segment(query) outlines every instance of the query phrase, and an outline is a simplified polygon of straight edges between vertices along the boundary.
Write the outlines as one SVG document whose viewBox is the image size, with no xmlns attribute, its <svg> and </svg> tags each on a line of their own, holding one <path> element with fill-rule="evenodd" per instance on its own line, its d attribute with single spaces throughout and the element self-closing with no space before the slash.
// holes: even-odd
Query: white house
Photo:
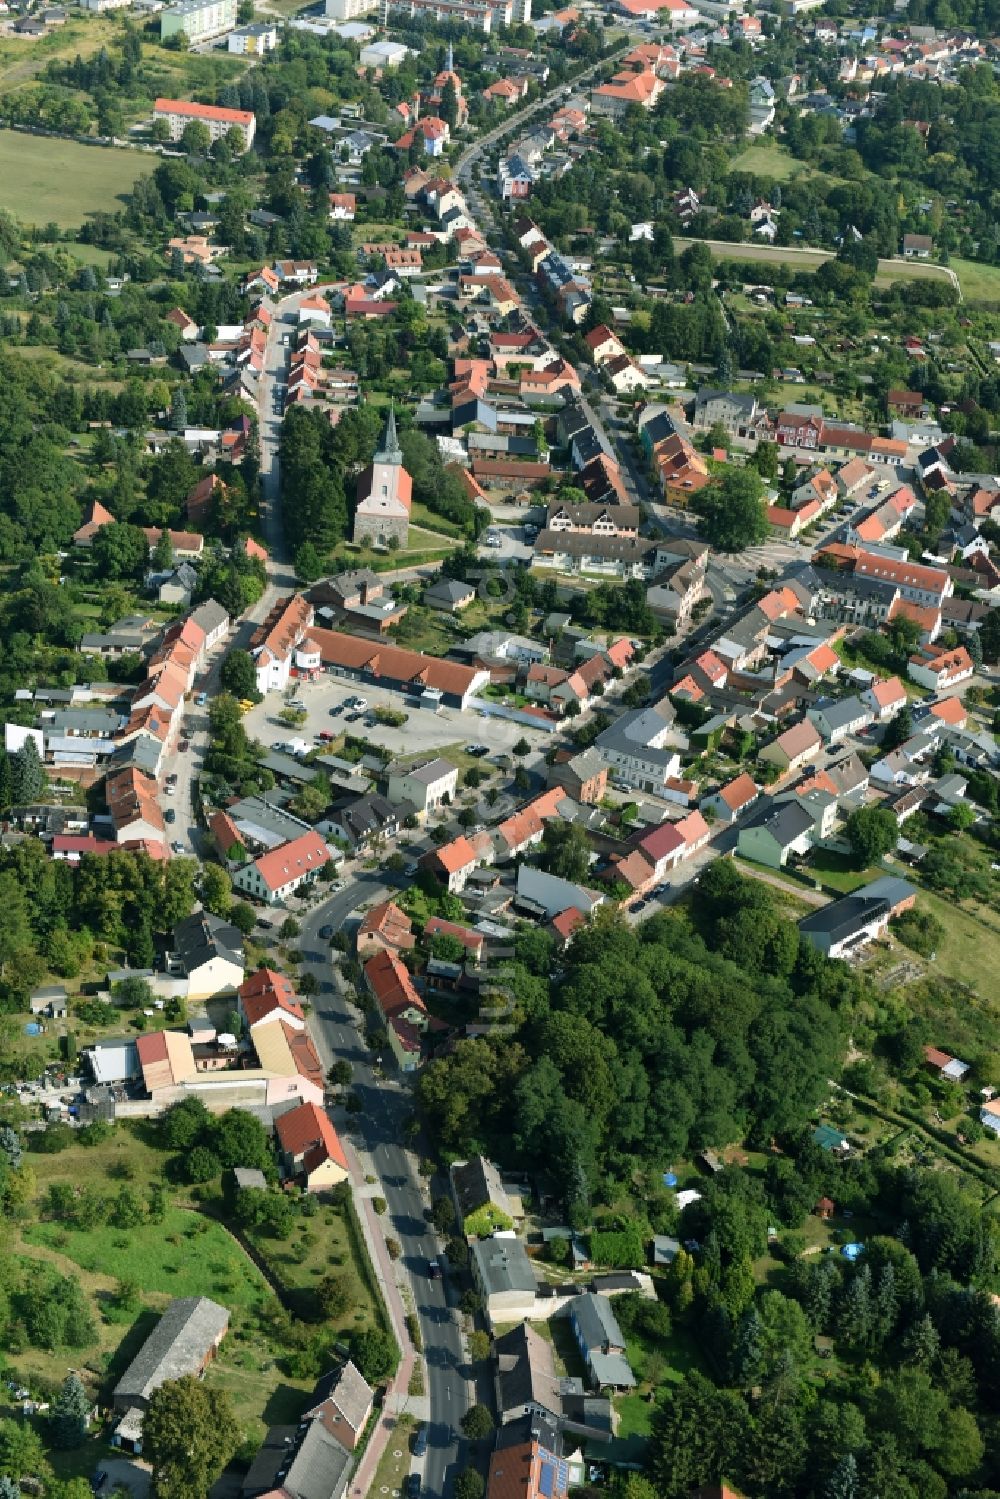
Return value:
<svg viewBox="0 0 1000 1499">
<path fill-rule="evenodd" d="M 331 857 L 331 851 L 318 833 L 311 830 L 301 836 L 263 854 L 253 861 L 238 868 L 233 874 L 233 883 L 241 890 L 269 904 L 280 903 L 302 885 L 311 882 Z"/>
<path fill-rule="evenodd" d="M 390 771 L 388 786 L 388 799 L 395 804 L 410 803 L 416 810 L 418 815 L 423 816 L 437 808 L 446 798 L 453 799 L 456 791 L 458 772 L 456 767 L 440 756 L 428 761 Z"/>
</svg>

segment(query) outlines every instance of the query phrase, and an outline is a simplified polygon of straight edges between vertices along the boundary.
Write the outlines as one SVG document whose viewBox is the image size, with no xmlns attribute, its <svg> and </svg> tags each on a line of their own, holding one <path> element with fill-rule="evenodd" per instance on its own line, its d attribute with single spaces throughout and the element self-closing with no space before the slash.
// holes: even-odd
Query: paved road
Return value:
<svg viewBox="0 0 1000 1499">
<path fill-rule="evenodd" d="M 416 1169 L 416 1155 L 401 1144 L 412 1105 L 409 1082 L 388 1065 L 388 1077 L 380 1076 L 375 1059 L 364 1044 L 362 1015 L 346 1002 L 330 958 L 329 939 L 319 937 L 320 928 L 340 928 L 359 904 L 375 902 L 390 893 L 379 883 L 378 873 L 364 874 L 303 917 L 299 946 L 306 956 L 303 969 L 314 973 L 322 985 L 333 985 L 333 990 L 316 996 L 309 1026 L 326 1065 L 336 1057 L 348 1060 L 353 1068 L 353 1086 L 365 1108 L 348 1121 L 366 1170 L 378 1176 L 380 1192 L 388 1202 L 392 1233 L 400 1242 L 422 1334 L 430 1409 L 429 1445 L 423 1468 L 423 1492 L 441 1497 L 447 1493 L 466 1443 L 452 1435 L 470 1401 L 458 1311 L 449 1305 L 448 1280 L 431 1281 L 427 1273 L 428 1260 L 441 1258 L 439 1242 L 423 1216 L 430 1199 Z"/>
</svg>

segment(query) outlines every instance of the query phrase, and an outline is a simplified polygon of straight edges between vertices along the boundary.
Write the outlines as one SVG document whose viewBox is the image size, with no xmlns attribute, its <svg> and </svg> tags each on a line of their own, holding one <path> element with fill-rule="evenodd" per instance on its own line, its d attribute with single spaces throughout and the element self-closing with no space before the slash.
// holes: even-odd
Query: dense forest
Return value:
<svg viewBox="0 0 1000 1499">
<path fill-rule="evenodd" d="M 999 1476 L 995 1411 L 1000 1377 L 1000 1322 L 991 1295 L 1000 1283 L 1000 1224 L 974 1178 L 896 1160 L 892 1142 L 840 1160 L 813 1140 L 813 1123 L 840 1070 L 846 1035 L 873 1022 L 897 1064 L 919 1067 L 922 1055 L 904 1011 L 867 993 L 865 978 L 805 947 L 764 888 L 720 860 L 702 874 L 688 914 L 666 912 L 631 930 L 613 915 L 590 923 L 557 961 L 543 932 L 520 933 L 514 962 L 495 978 L 515 999 L 515 1034 L 500 1041 L 464 1040 L 426 1068 L 417 1089 L 425 1115 L 446 1153 L 484 1150 L 552 1185 L 581 1231 L 593 1223 L 592 1253 L 614 1244 L 622 1254 L 604 1262 L 643 1265 L 650 1234 L 676 1235 L 682 1244 L 652 1305 L 636 1295 L 615 1299 L 616 1314 L 654 1386 L 683 1360 L 657 1391 L 645 1474 L 612 1479 L 619 1499 L 687 1499 L 698 1485 L 727 1480 L 752 1499 L 993 1499 Z M 660 1173 L 701 1149 L 737 1141 L 758 1154 L 753 1168 L 734 1163 L 700 1179 L 698 1197 L 680 1212 Z M 802 1232 L 827 1199 L 840 1224 L 821 1253 Z M 846 1257 L 840 1246 L 860 1238 L 864 1248 Z"/>
<path fill-rule="evenodd" d="M 759 1142 L 803 1126 L 839 1067 L 844 1041 L 839 1013 L 857 982 L 844 965 L 827 963 L 799 939 L 796 926 L 778 915 L 764 886 L 741 877 L 727 861 L 719 861 L 700 877 L 692 922 L 667 913 L 632 929 L 613 917 L 598 919 L 574 940 L 552 979 L 553 949 L 543 933 L 520 936 L 517 960 L 502 978 L 515 997 L 519 1025 L 512 1039 L 460 1041 L 450 1055 L 429 1064 L 418 1086 L 422 1105 L 443 1148 L 454 1153 L 483 1149 L 552 1175 L 570 1212 L 586 1219 L 589 1197 L 637 1166 L 666 1168 L 676 1155 L 746 1137 Z"/>
</svg>

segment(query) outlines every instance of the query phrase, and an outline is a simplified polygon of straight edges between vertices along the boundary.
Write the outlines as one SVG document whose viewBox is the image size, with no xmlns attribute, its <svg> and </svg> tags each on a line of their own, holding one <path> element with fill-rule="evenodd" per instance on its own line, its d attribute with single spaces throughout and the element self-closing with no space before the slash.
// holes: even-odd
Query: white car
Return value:
<svg viewBox="0 0 1000 1499">
<path fill-rule="evenodd" d="M 486 545 L 491 548 L 500 548 L 502 545 L 501 539 L 495 535 L 488 535 L 486 539 Z"/>
</svg>

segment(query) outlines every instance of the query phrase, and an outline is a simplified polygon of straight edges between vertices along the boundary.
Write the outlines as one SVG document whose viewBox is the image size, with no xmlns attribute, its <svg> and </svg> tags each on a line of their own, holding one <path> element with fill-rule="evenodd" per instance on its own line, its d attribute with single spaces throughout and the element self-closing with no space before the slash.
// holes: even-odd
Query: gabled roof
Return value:
<svg viewBox="0 0 1000 1499">
<path fill-rule="evenodd" d="M 294 880 L 321 868 L 330 858 L 329 849 L 320 835 L 312 829 L 300 836 L 258 857 L 255 861 L 255 867 L 270 892 L 277 892 Z"/>
<path fill-rule="evenodd" d="M 278 1116 L 275 1122 L 275 1131 L 282 1149 L 288 1155 L 294 1157 L 309 1155 L 318 1151 L 321 1157 L 330 1159 L 347 1171 L 348 1164 L 345 1152 L 334 1127 L 323 1109 L 308 1101 Z M 321 1163 L 318 1158 L 311 1165 L 310 1169 Z"/>
</svg>

